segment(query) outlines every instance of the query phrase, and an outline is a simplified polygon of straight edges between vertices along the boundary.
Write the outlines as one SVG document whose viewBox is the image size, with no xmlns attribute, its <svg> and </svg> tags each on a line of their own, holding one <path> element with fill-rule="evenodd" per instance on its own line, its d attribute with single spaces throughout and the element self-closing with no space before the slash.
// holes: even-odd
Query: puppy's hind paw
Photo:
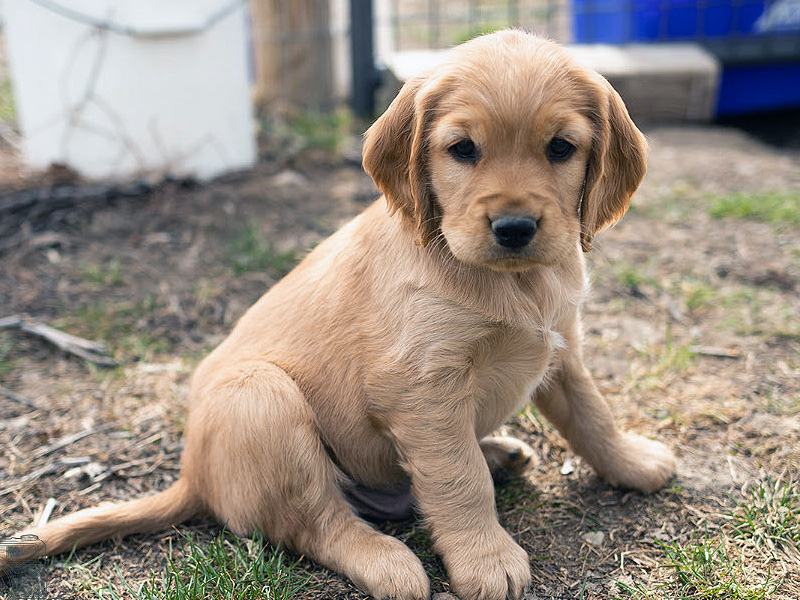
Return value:
<svg viewBox="0 0 800 600">
<path fill-rule="evenodd" d="M 534 450 L 527 444 L 513 437 L 499 436 L 491 436 L 480 439 L 480 446 L 490 470 L 495 485 L 503 485 L 509 480 L 521 476 L 528 470 L 536 465 L 536 458 Z"/>
</svg>

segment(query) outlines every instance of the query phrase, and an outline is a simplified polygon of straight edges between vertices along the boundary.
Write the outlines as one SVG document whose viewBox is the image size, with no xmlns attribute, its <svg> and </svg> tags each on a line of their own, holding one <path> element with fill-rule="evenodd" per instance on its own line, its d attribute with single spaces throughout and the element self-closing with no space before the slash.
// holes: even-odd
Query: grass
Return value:
<svg viewBox="0 0 800 600">
<path fill-rule="evenodd" d="M 654 283 L 651 277 L 650 277 L 642 270 L 631 264 L 622 265 L 617 271 L 616 275 L 621 285 L 626 288 L 633 290 L 638 288 L 644 284 L 650 284 Z"/>
<path fill-rule="evenodd" d="M 649 218 L 664 220 L 670 223 L 680 223 L 695 213 L 698 206 L 703 206 L 708 214 L 714 218 L 733 218 L 764 222 L 780 226 L 795 226 L 800 224 L 800 193 L 793 191 L 774 191 L 758 193 L 744 192 L 725 194 L 710 194 L 699 191 L 697 185 L 684 180 L 678 180 L 669 187 L 662 190 L 651 203 L 632 203 L 631 211 Z"/>
<path fill-rule="evenodd" d="M 675 343 L 673 339 L 672 330 L 672 321 L 667 319 L 665 326 L 665 332 L 666 336 L 664 352 L 659 359 L 655 374 L 658 376 L 668 371 L 684 371 L 693 363 L 696 357 L 696 353 L 690 349 L 691 345 L 687 343 Z"/>
<path fill-rule="evenodd" d="M 10 372 L 14 367 L 14 362 L 11 358 L 11 355 L 13 347 L 13 343 L 10 335 L 4 332 L 0 334 L 0 377 Z"/>
<path fill-rule="evenodd" d="M 451 41 L 450 44 L 453 45 L 464 43 L 476 37 L 492 33 L 510 26 L 507 22 L 496 21 L 489 23 L 483 23 L 479 25 L 458 30 L 454 32 L 449 36 Z"/>
<path fill-rule="evenodd" d="M 686 546 L 675 544 L 665 547 L 665 564 L 673 570 L 672 592 L 675 598 L 698 599 L 762 600 L 768 598 L 777 588 L 779 582 L 768 575 L 765 579 L 755 576 L 751 567 L 742 557 L 726 547 L 725 543 L 717 538 L 694 542 Z"/>
<path fill-rule="evenodd" d="M 672 182 L 660 185 L 651 198 L 638 196 L 633 199 L 629 209 L 631 214 L 637 214 L 647 218 L 674 224 L 680 223 L 693 214 L 698 200 L 697 185 L 681 177 Z"/>
<path fill-rule="evenodd" d="M 112 354 L 121 353 L 124 359 L 134 357 L 146 360 L 152 360 L 153 354 L 170 350 L 170 343 L 148 332 L 149 328 L 142 324 L 158 310 L 156 298 L 151 297 L 136 301 L 100 301 L 94 304 L 77 307 L 70 315 L 62 317 L 55 325 L 63 330 L 107 345 Z"/>
<path fill-rule="evenodd" d="M 738 335 L 758 335 L 778 339 L 787 339 L 800 340 L 800 323 L 797 319 L 793 303 L 783 297 L 783 295 L 765 287 L 742 286 L 726 290 L 720 294 L 720 304 L 725 314 L 723 325 Z"/>
<path fill-rule="evenodd" d="M 655 276 L 653 275 L 654 265 L 650 264 L 643 266 L 624 260 L 611 264 L 612 273 L 621 287 L 635 295 L 644 293 L 643 289 L 659 291 L 661 287 Z"/>
<path fill-rule="evenodd" d="M 276 250 L 271 242 L 261 237 L 253 226 L 248 226 L 229 242 L 229 262 L 237 275 L 251 271 L 264 271 L 277 280 L 282 277 L 292 269 L 298 261 L 297 255 L 293 252 L 280 252 Z"/>
<path fill-rule="evenodd" d="M 11 78 L 7 75 L 2 75 L 0 78 L 0 120 L 10 124 L 16 122 L 17 113 L 14 99 Z"/>
<path fill-rule="evenodd" d="M 341 109 L 332 112 L 304 111 L 289 120 L 289 128 L 292 134 L 302 140 L 303 149 L 320 149 L 337 156 L 342 150 L 344 144 L 353 130 L 353 115 L 347 110 Z"/>
<path fill-rule="evenodd" d="M 781 416 L 794 416 L 800 413 L 800 394 L 785 394 L 777 387 L 770 387 L 763 392 L 764 404 L 764 410 L 769 414 Z"/>
<path fill-rule="evenodd" d="M 623 598 L 634 598 L 638 600 L 764 600 L 775 597 L 786 598 L 797 598 L 800 570 L 800 486 L 793 480 L 780 478 L 776 480 L 765 480 L 743 490 L 743 498 L 732 510 L 721 516 L 719 527 L 712 534 L 708 530 L 685 543 L 663 544 L 659 570 L 660 580 L 647 585 L 617 582 Z"/>
<path fill-rule="evenodd" d="M 171 548 L 167 564 L 161 573 L 151 573 L 149 578 L 140 583 L 131 582 L 116 566 L 119 583 L 106 582 L 101 584 L 89 582 L 85 584 L 95 597 L 114 600 L 129 598 L 137 600 L 192 600 L 208 598 L 224 598 L 234 600 L 282 600 L 295 597 L 299 592 L 309 587 L 311 576 L 298 566 L 297 562 L 288 561 L 283 552 L 277 549 L 265 547 L 263 538 L 258 534 L 251 539 L 239 539 L 226 531 L 207 543 L 200 543 L 188 534 L 184 534 L 177 552 Z M 72 569 L 83 569 L 79 565 Z"/>
<path fill-rule="evenodd" d="M 711 286 L 707 282 L 695 280 L 687 280 L 680 283 L 680 287 L 684 300 L 687 309 L 692 312 L 707 308 L 712 307 L 716 304 L 718 296 L 716 289 Z"/>
<path fill-rule="evenodd" d="M 791 192 L 780 192 L 776 191 L 759 194 L 738 193 L 717 197 L 709 198 L 709 213 L 712 217 L 719 218 L 729 217 L 753 220 L 779 225 L 800 225 L 800 194 Z"/>
<path fill-rule="evenodd" d="M 121 263 L 119 259 L 113 259 L 105 264 L 90 264 L 84 265 L 82 272 L 86 281 L 99 286 L 123 286 L 126 282 L 121 271 Z"/>
<path fill-rule="evenodd" d="M 761 553 L 776 556 L 783 556 L 795 560 L 800 559 L 800 485 L 792 480 L 786 481 L 781 478 L 774 481 L 769 480 L 754 486 L 749 492 L 749 502 L 738 504 L 730 518 L 731 537 Z"/>
<path fill-rule="evenodd" d="M 637 350 L 637 352 L 645 358 L 647 364 L 632 368 L 630 376 L 636 389 L 645 390 L 662 389 L 671 378 L 666 376 L 685 373 L 697 363 L 697 352 L 693 348 L 693 342 L 676 342 L 673 337 L 671 320 L 667 319 L 665 325 L 665 341 L 663 345 L 653 344 Z"/>
</svg>

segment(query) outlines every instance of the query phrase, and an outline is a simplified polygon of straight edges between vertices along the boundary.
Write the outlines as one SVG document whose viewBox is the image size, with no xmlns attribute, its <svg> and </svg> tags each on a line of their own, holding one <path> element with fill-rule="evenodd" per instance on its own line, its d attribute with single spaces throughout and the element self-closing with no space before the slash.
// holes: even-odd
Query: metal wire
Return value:
<svg viewBox="0 0 800 600">
<path fill-rule="evenodd" d="M 141 37 L 148 37 L 168 35 L 184 35 L 200 33 L 209 29 L 233 12 L 246 5 L 247 0 L 232 0 L 222 6 L 214 12 L 202 23 L 181 28 L 146 29 L 114 22 L 111 18 L 101 19 L 65 6 L 54 0 L 29 0 L 32 2 L 49 11 L 81 24 L 122 35 Z"/>
</svg>

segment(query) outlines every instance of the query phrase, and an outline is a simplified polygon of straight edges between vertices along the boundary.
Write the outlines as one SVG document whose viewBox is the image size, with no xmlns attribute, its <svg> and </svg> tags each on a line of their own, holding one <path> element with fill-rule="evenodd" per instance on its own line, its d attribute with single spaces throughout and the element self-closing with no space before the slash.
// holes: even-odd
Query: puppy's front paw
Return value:
<svg viewBox="0 0 800 600">
<path fill-rule="evenodd" d="M 451 544 L 452 550 L 442 554 L 449 575 L 451 586 L 456 595 L 463 600 L 515 600 L 521 597 L 525 589 L 532 581 L 527 553 L 498 525 L 496 530 L 489 536 L 480 536 L 462 540 L 462 543 Z"/>
<path fill-rule="evenodd" d="M 372 544 L 352 549 L 346 561 L 345 572 L 356 585 L 376 599 L 407 600 L 426 600 L 430 594 L 428 577 L 420 560 L 399 540 L 383 535 L 376 535 Z"/>
<path fill-rule="evenodd" d="M 623 433 L 617 450 L 614 454 L 614 464 L 607 464 L 600 470 L 600 474 L 611 484 L 620 487 L 633 489 L 648 493 L 653 492 L 665 486 L 676 470 L 677 460 L 673 452 L 662 443 L 629 433 Z"/>
<path fill-rule="evenodd" d="M 522 475 L 536 464 L 534 450 L 527 444 L 513 437 L 501 436 L 489 436 L 480 440 L 480 447 L 491 473 L 493 480 L 496 485 L 506 484 L 508 480 Z"/>
</svg>

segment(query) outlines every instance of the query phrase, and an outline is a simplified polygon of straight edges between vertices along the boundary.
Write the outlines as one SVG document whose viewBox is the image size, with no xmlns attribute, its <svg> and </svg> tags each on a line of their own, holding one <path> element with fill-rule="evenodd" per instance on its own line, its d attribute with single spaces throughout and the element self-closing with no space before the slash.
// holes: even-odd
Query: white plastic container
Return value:
<svg viewBox="0 0 800 600">
<path fill-rule="evenodd" d="M 189 176 L 207 179 L 227 171 L 251 167 L 257 159 L 248 72 L 245 3 L 239 0 L 17 0 L 3 1 L 6 42 L 26 158 L 30 167 L 43 170 L 53 163 L 63 164 L 90 178 L 117 179 L 137 176 L 158 177 L 166 175 Z"/>
</svg>

